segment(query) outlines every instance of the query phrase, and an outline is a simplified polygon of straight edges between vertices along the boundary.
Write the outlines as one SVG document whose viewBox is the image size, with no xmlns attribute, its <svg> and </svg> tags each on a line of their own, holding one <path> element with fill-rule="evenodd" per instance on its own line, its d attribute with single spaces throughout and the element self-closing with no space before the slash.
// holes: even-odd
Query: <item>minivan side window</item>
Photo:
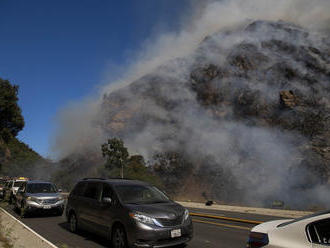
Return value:
<svg viewBox="0 0 330 248">
<path fill-rule="evenodd" d="M 112 205 L 114 206 L 118 205 L 118 200 L 115 193 L 114 192 L 109 184 L 105 183 L 103 183 L 102 197 L 101 199 L 108 197 L 112 199 Z"/>
<path fill-rule="evenodd" d="M 79 182 L 72 191 L 72 193 L 71 191 L 72 196 L 83 196 L 87 185 L 87 182 Z"/>
<path fill-rule="evenodd" d="M 320 244 L 325 244 L 329 245 L 330 243 L 330 219 L 325 219 L 323 220 L 322 220 L 309 224 L 306 229 L 308 238 L 311 243 Z"/>
<path fill-rule="evenodd" d="M 109 197 L 111 198 L 113 197 L 113 193 L 110 185 L 108 184 L 103 183 L 102 199 L 105 198 Z"/>
<path fill-rule="evenodd" d="M 84 194 L 84 197 L 93 199 L 98 200 L 99 200 L 101 191 L 100 188 L 100 184 L 96 182 L 88 182 L 87 187 Z"/>
</svg>

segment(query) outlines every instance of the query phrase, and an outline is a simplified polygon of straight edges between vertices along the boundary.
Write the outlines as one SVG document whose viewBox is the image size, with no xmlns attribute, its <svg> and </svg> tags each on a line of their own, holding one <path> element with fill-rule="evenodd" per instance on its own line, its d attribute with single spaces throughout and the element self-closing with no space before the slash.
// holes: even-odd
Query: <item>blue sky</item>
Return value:
<svg viewBox="0 0 330 248">
<path fill-rule="evenodd" d="M 19 103 L 22 109 L 26 124 L 24 129 L 19 135 L 20 139 L 43 156 L 49 156 L 49 142 L 55 127 L 54 122 L 57 112 L 71 102 L 79 100 L 96 92 L 103 79 L 107 65 L 111 64 L 121 67 L 127 63 L 129 54 L 134 54 L 142 45 L 144 41 L 161 30 L 166 31 L 176 31 L 180 19 L 189 6 L 189 0 L 48 0 L 0 0 L 0 77 L 20 86 L 19 97 Z"/>
</svg>

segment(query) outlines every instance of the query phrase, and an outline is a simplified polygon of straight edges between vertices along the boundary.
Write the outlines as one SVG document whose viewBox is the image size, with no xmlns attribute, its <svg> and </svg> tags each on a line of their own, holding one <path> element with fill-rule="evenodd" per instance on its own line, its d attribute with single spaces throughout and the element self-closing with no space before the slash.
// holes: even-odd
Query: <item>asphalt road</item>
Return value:
<svg viewBox="0 0 330 248">
<path fill-rule="evenodd" d="M 248 236 L 249 230 L 254 225 L 235 222 L 197 217 L 193 217 L 194 225 L 194 236 L 193 240 L 189 242 L 186 248 L 234 248 L 245 247 L 246 241 Z M 82 231 L 77 234 L 74 234 L 69 231 L 64 215 L 60 217 L 39 215 L 37 216 L 31 216 L 27 218 L 21 219 L 21 221 L 45 238 L 59 247 L 72 248 L 90 248 L 109 247 L 108 241 L 92 234 Z M 252 220 L 265 221 L 274 219 L 278 219 L 278 217 L 273 217 L 250 214 L 244 214 L 232 212 L 218 211 L 195 209 L 190 209 L 191 212 L 208 213 L 213 215 L 247 219 Z M 5 207 L 5 209 L 14 216 L 19 219 L 18 214 L 14 212 L 11 206 Z"/>
</svg>

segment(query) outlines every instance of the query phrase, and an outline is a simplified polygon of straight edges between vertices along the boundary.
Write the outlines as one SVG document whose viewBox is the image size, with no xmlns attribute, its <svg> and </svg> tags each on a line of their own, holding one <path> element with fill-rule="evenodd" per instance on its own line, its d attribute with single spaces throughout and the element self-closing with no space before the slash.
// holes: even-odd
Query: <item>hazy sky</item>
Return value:
<svg viewBox="0 0 330 248">
<path fill-rule="evenodd" d="M 19 134 L 19 138 L 42 155 L 49 156 L 49 140 L 54 129 L 54 120 L 57 112 L 69 103 L 96 93 L 100 85 L 106 81 L 109 76 L 117 71 L 123 71 L 131 56 L 143 47 L 143 42 L 158 33 L 166 31 L 175 32 L 182 17 L 182 13 L 187 11 L 190 1 L 185 0 L 50 0 L 0 0 L 0 77 L 20 86 L 19 97 L 19 103 L 22 109 L 26 124 L 24 130 Z"/>
</svg>

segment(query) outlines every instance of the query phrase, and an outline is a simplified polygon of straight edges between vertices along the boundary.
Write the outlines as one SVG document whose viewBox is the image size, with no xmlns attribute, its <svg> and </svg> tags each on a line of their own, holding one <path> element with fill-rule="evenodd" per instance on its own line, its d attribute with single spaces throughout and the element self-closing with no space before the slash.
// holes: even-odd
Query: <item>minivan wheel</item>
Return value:
<svg viewBox="0 0 330 248">
<path fill-rule="evenodd" d="M 70 216 L 69 221 L 70 227 L 70 231 L 74 233 L 76 233 L 78 228 L 78 224 L 76 216 L 73 212 Z"/>
<path fill-rule="evenodd" d="M 127 244 L 126 234 L 124 228 L 122 226 L 118 225 L 116 226 L 115 226 L 112 233 L 112 237 L 111 241 L 112 245 L 112 248 L 126 248 L 128 247 Z"/>
</svg>

